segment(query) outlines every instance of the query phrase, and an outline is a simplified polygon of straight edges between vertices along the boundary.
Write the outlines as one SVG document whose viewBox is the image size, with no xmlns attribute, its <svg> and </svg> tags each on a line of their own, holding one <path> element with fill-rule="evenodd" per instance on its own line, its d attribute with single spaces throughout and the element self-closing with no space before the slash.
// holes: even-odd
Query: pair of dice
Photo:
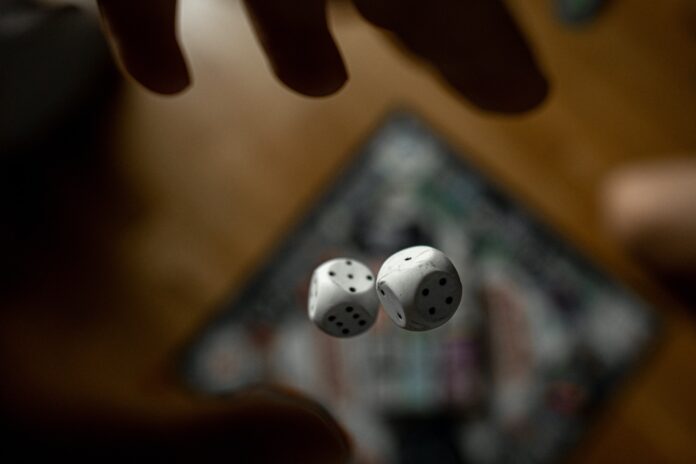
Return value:
<svg viewBox="0 0 696 464">
<path fill-rule="evenodd" d="M 314 271 L 310 284 L 308 310 L 310 319 L 324 332 L 335 337 L 350 337 L 366 332 L 376 321 L 380 302 L 389 316 L 396 325 L 406 330 L 423 331 L 435 328 L 449 320 L 458 308 L 462 295 L 462 284 L 456 269 L 449 259 L 439 250 L 426 246 L 416 246 L 399 251 L 388 258 L 379 270 L 376 280 L 368 267 L 361 262 L 348 258 L 333 259 L 322 264 Z"/>
</svg>

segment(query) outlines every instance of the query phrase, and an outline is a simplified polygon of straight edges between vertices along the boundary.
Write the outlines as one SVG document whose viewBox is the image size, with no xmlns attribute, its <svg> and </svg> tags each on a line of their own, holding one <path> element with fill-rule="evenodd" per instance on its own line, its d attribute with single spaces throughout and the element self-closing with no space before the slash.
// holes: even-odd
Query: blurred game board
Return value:
<svg viewBox="0 0 696 464">
<path fill-rule="evenodd" d="M 191 387 L 210 394 L 224 394 L 251 385 L 270 382 L 292 386 L 323 402 L 355 436 L 358 463 L 460 463 L 555 462 L 578 440 L 600 402 L 633 365 L 657 333 L 655 313 L 633 293 L 608 277 L 481 175 L 418 118 L 403 112 L 391 115 L 370 138 L 348 167 L 338 174 L 330 189 L 241 293 L 229 301 L 184 357 L 184 374 Z M 429 244 L 446 252 L 458 269 L 466 291 L 456 315 L 444 326 L 426 333 L 411 333 L 400 330 L 383 315 L 369 333 L 350 339 L 334 339 L 317 330 L 306 317 L 307 290 L 312 270 L 323 260 L 346 255 L 366 262 L 376 272 L 383 259 L 399 249 L 417 244 Z"/>
</svg>

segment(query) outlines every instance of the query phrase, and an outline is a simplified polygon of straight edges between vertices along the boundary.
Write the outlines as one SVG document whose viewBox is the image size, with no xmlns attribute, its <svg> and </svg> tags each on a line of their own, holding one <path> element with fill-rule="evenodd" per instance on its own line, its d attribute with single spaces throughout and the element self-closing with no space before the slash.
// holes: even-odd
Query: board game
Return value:
<svg viewBox="0 0 696 464">
<path fill-rule="evenodd" d="M 232 296 L 184 356 L 183 375 L 190 386 L 200 392 L 223 395 L 259 383 L 288 385 L 320 401 L 342 422 L 355 439 L 357 463 L 548 463 L 563 457 L 591 423 L 592 416 L 640 358 L 655 337 L 659 326 L 655 311 L 629 289 L 607 275 L 485 177 L 415 115 L 402 111 L 393 113 L 379 126 L 305 217 L 253 277 L 242 292 Z M 307 318 L 307 293 L 312 270 L 325 259 L 348 255 L 368 264 L 375 273 L 390 253 L 418 243 L 432 246 L 447 253 L 462 278 L 464 294 L 458 311 L 446 325 L 428 332 L 400 331 L 383 313 L 369 333 L 348 339 L 333 339 L 317 329 Z"/>
</svg>

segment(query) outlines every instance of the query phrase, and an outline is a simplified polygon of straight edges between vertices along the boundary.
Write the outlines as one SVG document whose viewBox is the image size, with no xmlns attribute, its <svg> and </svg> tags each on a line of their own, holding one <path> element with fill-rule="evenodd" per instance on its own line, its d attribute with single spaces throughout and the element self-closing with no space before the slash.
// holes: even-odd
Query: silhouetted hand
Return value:
<svg viewBox="0 0 696 464">
<path fill-rule="evenodd" d="M 549 89 L 523 36 L 501 0 L 354 0 L 355 5 L 367 20 L 389 32 L 408 49 L 429 63 L 446 81 L 471 102 L 484 110 L 511 113 L 529 110 L 543 101 Z M 277 77 L 292 89 L 309 96 L 328 96 L 341 88 L 348 77 L 342 58 L 329 30 L 326 17 L 326 0 L 244 0 L 259 40 Z M 190 76 L 176 36 L 176 0 L 98 0 L 109 34 L 126 70 L 145 87 L 158 93 L 173 94 L 183 90 L 190 84 Z"/>
</svg>

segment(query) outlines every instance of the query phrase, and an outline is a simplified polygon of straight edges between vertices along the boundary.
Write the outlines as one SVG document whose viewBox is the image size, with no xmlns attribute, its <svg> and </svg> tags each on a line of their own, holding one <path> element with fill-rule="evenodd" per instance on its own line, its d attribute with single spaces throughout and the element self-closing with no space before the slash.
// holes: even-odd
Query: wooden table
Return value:
<svg viewBox="0 0 696 464">
<path fill-rule="evenodd" d="M 243 283 L 375 125 L 393 107 L 407 107 L 424 116 L 472 161 L 498 179 L 586 252 L 663 306 L 664 338 L 651 357 L 606 410 L 575 457 L 580 462 L 696 462 L 696 326 L 691 315 L 676 306 L 647 273 L 631 261 L 603 230 L 596 197 L 604 179 L 613 169 L 636 160 L 651 159 L 696 149 L 696 6 L 687 0 L 640 0 L 612 2 L 596 22 L 576 29 L 562 26 L 553 16 L 548 2 L 516 0 L 509 2 L 532 42 L 553 85 L 551 97 L 542 108 L 522 117 L 503 117 L 479 113 L 438 82 L 429 71 L 399 52 L 344 4 L 332 7 L 332 21 L 352 78 L 345 89 L 333 98 L 309 99 L 289 92 L 271 76 L 239 5 L 233 1 L 191 0 L 182 3 L 182 37 L 193 67 L 195 84 L 184 96 L 159 98 L 128 84 L 119 100 L 109 138 L 114 161 L 109 171 L 113 184 L 99 222 L 108 224 L 101 242 L 110 276 L 101 279 L 98 304 L 117 306 L 120 310 L 99 312 L 80 322 L 81 342 L 56 344 L 45 333 L 61 321 L 46 319 L 46 330 L 33 341 L 34 355 L 53 367 L 48 373 L 25 367 L 22 375 L 28 384 L 48 385 L 67 402 L 79 397 L 147 412 L 187 402 L 182 392 L 153 381 L 168 369 L 176 352 L 207 321 L 215 304 Z M 60 337 L 76 336 L 78 329 L 66 328 Z M 92 376 L 84 365 L 105 374 Z M 7 326 L 22 331 L 22 321 Z"/>
</svg>

